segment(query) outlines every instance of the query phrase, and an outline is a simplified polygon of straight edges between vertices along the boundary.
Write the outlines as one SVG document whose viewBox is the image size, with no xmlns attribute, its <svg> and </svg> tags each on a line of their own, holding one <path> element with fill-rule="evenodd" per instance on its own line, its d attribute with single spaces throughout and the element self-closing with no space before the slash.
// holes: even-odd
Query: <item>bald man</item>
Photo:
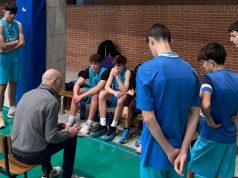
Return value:
<svg viewBox="0 0 238 178">
<path fill-rule="evenodd" d="M 13 155 L 19 160 L 27 164 L 42 164 L 43 173 L 42 178 L 46 178 L 46 173 L 48 173 L 50 178 L 58 176 L 60 174 L 61 168 L 57 167 L 52 168 L 50 161 L 52 155 L 63 149 L 64 149 L 63 164 L 63 169 L 62 178 L 70 178 L 72 175 L 76 150 L 77 133 L 79 132 L 79 127 L 77 124 L 63 130 L 59 130 L 58 116 L 59 108 L 59 103 L 56 97 L 61 89 L 62 85 L 62 76 L 60 72 L 54 69 L 49 69 L 42 75 L 42 82 L 39 87 L 24 94 L 17 107 L 14 121 L 11 133 Z"/>
</svg>

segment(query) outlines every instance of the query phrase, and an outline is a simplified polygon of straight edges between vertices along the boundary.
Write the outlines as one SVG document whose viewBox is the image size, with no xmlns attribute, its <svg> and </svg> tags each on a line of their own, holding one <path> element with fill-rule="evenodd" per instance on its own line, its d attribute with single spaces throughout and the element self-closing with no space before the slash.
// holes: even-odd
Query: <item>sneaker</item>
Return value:
<svg viewBox="0 0 238 178">
<path fill-rule="evenodd" d="M 124 131 L 122 133 L 120 138 L 119 139 L 119 143 L 123 144 L 127 143 L 127 141 L 131 136 L 129 129 L 127 128 L 128 129 L 124 129 Z"/>
<path fill-rule="evenodd" d="M 90 127 L 87 122 L 80 130 L 79 133 L 82 135 L 88 134 L 90 129 Z"/>
<path fill-rule="evenodd" d="M 110 126 L 108 131 L 105 137 L 104 138 L 105 141 L 111 141 L 115 138 L 116 134 L 116 127 L 114 127 Z"/>
<path fill-rule="evenodd" d="M 100 126 L 99 122 L 93 122 L 92 124 L 92 128 L 97 128 L 98 126 L 99 124 Z"/>
<path fill-rule="evenodd" d="M 58 165 L 57 167 L 53 167 L 49 175 L 49 178 L 53 178 L 57 176 L 59 176 L 59 175 L 61 171 L 61 169 Z M 41 178 L 46 178 L 46 174 L 44 173 L 43 173 Z"/>
<path fill-rule="evenodd" d="M 140 147 L 141 143 L 141 134 L 138 139 L 135 143 L 136 148 L 137 147 Z"/>
<path fill-rule="evenodd" d="M 3 116 L 0 116 L 0 129 L 5 127 L 4 119 Z"/>
<path fill-rule="evenodd" d="M 99 137 L 106 134 L 107 132 L 107 127 L 105 126 L 103 126 L 99 124 L 100 125 L 92 130 L 94 131 L 90 133 L 90 136 L 95 138 L 98 137 Z"/>
<path fill-rule="evenodd" d="M 15 114 L 15 110 L 11 109 L 9 109 L 7 116 L 7 117 L 11 119 L 14 118 Z"/>
</svg>

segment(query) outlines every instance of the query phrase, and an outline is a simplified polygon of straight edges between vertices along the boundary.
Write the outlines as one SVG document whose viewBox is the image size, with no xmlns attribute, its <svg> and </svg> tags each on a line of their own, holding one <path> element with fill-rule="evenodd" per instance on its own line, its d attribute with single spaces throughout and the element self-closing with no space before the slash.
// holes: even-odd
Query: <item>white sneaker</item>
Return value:
<svg viewBox="0 0 238 178">
<path fill-rule="evenodd" d="M 90 129 L 90 127 L 87 122 L 80 130 L 80 132 L 79 130 L 80 134 L 85 135 L 83 134 L 88 134 Z"/>
<path fill-rule="evenodd" d="M 15 110 L 11 109 L 9 109 L 7 116 L 7 117 L 11 119 L 14 118 L 15 114 Z"/>
<path fill-rule="evenodd" d="M 71 178 L 87 178 L 85 177 L 80 177 L 76 175 L 72 175 Z"/>
<path fill-rule="evenodd" d="M 58 167 L 53 167 L 49 175 L 49 178 L 53 178 L 57 176 L 59 176 L 59 175 L 61 171 L 61 167 L 57 166 Z M 46 178 L 46 174 L 44 172 L 41 178 Z"/>
</svg>

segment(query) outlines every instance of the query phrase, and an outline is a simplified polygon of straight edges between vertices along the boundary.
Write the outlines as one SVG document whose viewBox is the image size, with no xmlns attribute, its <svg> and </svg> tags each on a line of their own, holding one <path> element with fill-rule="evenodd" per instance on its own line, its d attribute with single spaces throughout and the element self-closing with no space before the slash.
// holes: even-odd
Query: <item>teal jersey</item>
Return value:
<svg viewBox="0 0 238 178">
<path fill-rule="evenodd" d="M 98 73 L 96 75 L 91 68 L 90 66 L 89 70 L 89 74 L 90 86 L 92 88 L 96 86 L 97 86 L 98 82 L 99 83 L 101 79 L 101 77 L 104 72 L 104 71 L 108 70 L 104 67 L 101 67 Z"/>
<path fill-rule="evenodd" d="M 3 27 L 3 31 L 2 36 L 3 34 L 4 42 L 6 43 L 18 40 L 19 38 L 19 29 L 18 22 L 15 20 L 13 20 L 11 24 L 7 24 L 7 23 L 3 18 L 0 20 L 0 24 L 1 23 Z"/>
<path fill-rule="evenodd" d="M 114 76 L 113 81 L 112 86 L 113 84 L 112 88 L 116 91 L 120 91 L 119 85 L 115 77 Z M 125 68 L 123 72 L 119 75 L 119 77 L 122 83 L 124 84 L 125 80 L 125 74 L 127 70 L 127 68 Z"/>
</svg>

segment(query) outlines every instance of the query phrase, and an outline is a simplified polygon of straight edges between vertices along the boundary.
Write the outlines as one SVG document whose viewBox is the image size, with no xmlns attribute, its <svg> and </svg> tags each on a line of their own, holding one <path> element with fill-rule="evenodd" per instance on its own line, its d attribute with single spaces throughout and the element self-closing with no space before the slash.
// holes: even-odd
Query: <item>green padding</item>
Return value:
<svg viewBox="0 0 238 178">
<path fill-rule="evenodd" d="M 84 177 L 89 178 L 139 178 L 139 157 L 134 150 L 124 146 L 114 143 L 109 142 L 105 142 L 101 139 L 93 139 L 85 137 L 78 137 L 76 158 L 75 163 L 74 170 L 74 174 Z M 41 178 L 41 168 L 42 167 L 38 166 L 27 173 L 29 178 Z M 62 156 L 63 152 L 60 152 L 52 157 L 52 162 L 53 166 L 62 165 Z M 0 133 L 6 134 L 10 134 L 10 129 L 12 125 L 13 119 L 9 120 L 10 119 L 5 119 L 6 123 L 6 128 L 0 129 Z M 4 109 L 4 114 L 5 118 L 6 118 L 7 110 L 6 106 Z M 5 178 L 5 176 L 0 173 L 0 178 Z M 18 178 L 23 178 L 24 176 L 22 175 Z"/>
</svg>

